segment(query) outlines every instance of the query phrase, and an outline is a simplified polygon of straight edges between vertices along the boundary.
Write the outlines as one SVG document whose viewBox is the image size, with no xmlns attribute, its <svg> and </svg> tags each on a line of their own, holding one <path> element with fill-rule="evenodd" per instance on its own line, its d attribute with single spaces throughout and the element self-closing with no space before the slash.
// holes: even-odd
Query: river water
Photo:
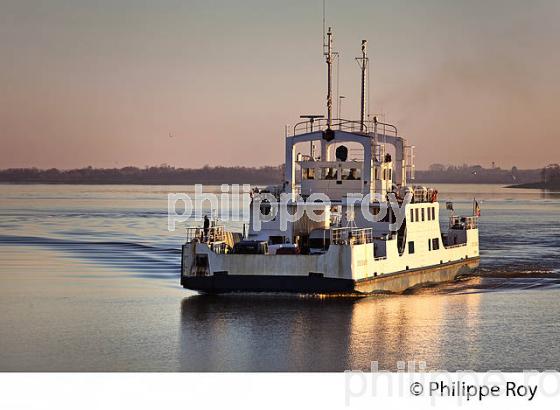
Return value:
<svg viewBox="0 0 560 410">
<path fill-rule="evenodd" d="M 430 370 L 560 370 L 560 195 L 538 191 L 506 189 L 496 185 L 438 185 L 441 201 L 453 200 L 457 212 L 471 212 L 473 196 L 481 203 L 480 236 L 481 268 L 474 277 L 397 296 L 374 296 L 360 299 L 273 295 L 261 296 L 205 296 L 180 288 L 180 248 L 185 230 L 167 231 L 167 193 L 194 191 L 192 186 L 98 186 L 0 185 L 0 371 L 337 371 L 376 368 L 395 371 L 407 361 Z"/>
</svg>

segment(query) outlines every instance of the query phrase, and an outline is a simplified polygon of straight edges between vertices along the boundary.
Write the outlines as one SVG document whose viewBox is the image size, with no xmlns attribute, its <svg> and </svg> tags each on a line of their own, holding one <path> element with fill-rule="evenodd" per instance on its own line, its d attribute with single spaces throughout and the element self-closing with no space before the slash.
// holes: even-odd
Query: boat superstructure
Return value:
<svg viewBox="0 0 560 410">
<path fill-rule="evenodd" d="M 437 189 L 413 185 L 414 178 L 413 147 L 398 132 L 396 127 L 374 118 L 368 121 L 365 114 L 366 42 L 362 41 L 362 55 L 360 62 L 362 77 L 361 119 L 357 122 L 332 117 L 332 34 L 329 28 L 326 54 L 328 74 L 327 117 L 308 116 L 285 133 L 285 170 L 282 184 L 254 195 L 251 201 L 251 218 L 248 231 L 242 236 L 230 233 L 222 226 L 214 224 L 205 228 L 188 228 L 187 242 L 183 245 L 181 281 L 183 287 L 209 293 L 242 292 L 351 293 L 400 292 L 418 285 L 448 281 L 477 267 L 479 259 L 477 216 L 459 216 L 452 214 L 444 233 L 440 226 L 440 207 Z"/>
</svg>

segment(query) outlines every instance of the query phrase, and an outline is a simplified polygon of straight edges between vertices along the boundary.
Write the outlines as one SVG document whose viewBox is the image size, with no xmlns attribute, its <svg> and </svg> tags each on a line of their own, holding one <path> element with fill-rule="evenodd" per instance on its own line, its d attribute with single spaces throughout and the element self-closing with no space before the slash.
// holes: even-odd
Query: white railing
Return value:
<svg viewBox="0 0 560 410">
<path fill-rule="evenodd" d="M 464 230 L 473 229 L 477 229 L 478 217 L 474 216 L 451 216 L 449 224 L 450 229 Z"/>
<path fill-rule="evenodd" d="M 365 120 L 363 126 L 363 132 L 361 122 L 356 120 L 337 119 L 333 119 L 331 123 L 331 129 L 352 132 L 362 132 L 368 134 L 373 134 L 393 136 L 398 136 L 398 131 L 394 125 L 372 120 Z M 296 124 L 291 131 L 288 127 L 286 130 L 286 136 L 293 136 L 306 133 L 318 131 L 325 131 L 328 127 L 327 119 L 322 118 L 311 120 L 303 121 Z"/>
<path fill-rule="evenodd" d="M 210 243 L 222 241 L 225 241 L 226 237 L 226 232 L 224 226 L 212 226 L 206 229 L 199 227 L 186 227 L 186 236 L 187 242 L 191 242 L 194 238 L 204 243 Z"/>
<path fill-rule="evenodd" d="M 373 242 L 373 228 L 362 228 L 344 227 L 342 228 L 335 228 L 331 229 L 330 234 L 330 243 L 340 245 L 352 245 L 369 243 Z"/>
<path fill-rule="evenodd" d="M 287 136 L 291 136 L 318 131 L 323 131 L 328 128 L 327 119 L 321 118 L 323 119 L 315 119 L 313 122 L 309 121 L 303 121 L 298 123 L 294 126 L 291 134 L 288 132 Z M 360 132 L 361 128 L 361 123 L 358 121 L 339 119 L 333 119 L 331 123 L 331 129 L 336 130 L 340 130 L 350 132 Z M 368 126 L 366 122 L 364 125 L 364 132 L 368 132 Z"/>
</svg>

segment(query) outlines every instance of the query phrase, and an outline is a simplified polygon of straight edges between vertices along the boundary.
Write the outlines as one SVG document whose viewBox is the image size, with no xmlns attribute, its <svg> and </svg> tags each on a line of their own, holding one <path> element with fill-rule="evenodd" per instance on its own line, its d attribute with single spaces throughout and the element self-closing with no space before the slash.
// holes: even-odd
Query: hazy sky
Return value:
<svg viewBox="0 0 560 410">
<path fill-rule="evenodd" d="M 177 166 L 282 164 L 284 125 L 296 122 L 301 113 L 325 113 L 326 67 L 322 53 L 322 0 L 302 1 L 87 0 L 0 0 L 0 168 L 22 166 L 55 167 L 154 165 L 165 163 Z M 342 107 L 343 117 L 359 117 L 359 69 L 354 59 L 360 52 L 360 40 L 368 39 L 371 60 L 371 113 L 383 113 L 416 147 L 417 166 L 421 169 L 434 162 L 490 165 L 491 161 L 502 167 L 537 167 L 560 159 L 560 1 L 556 0 L 393 0 L 389 1 L 327 0 L 327 20 L 335 32 L 335 49 L 340 52 L 340 93 L 346 96 Z"/>
</svg>

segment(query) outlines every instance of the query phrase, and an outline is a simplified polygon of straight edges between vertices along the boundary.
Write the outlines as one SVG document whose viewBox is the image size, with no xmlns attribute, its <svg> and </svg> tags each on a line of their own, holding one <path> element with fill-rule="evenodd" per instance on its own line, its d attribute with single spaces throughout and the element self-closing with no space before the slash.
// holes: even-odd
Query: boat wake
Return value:
<svg viewBox="0 0 560 410">
<path fill-rule="evenodd" d="M 150 279 L 168 279 L 176 281 L 179 277 L 180 267 L 180 250 L 176 248 L 155 247 L 150 245 L 120 241 L 91 241 L 25 236 L 0 235 L 0 245 L 22 246 L 26 247 L 33 246 L 62 253 L 65 256 L 87 263 L 100 266 L 124 273 L 127 277 Z M 75 276 L 82 276 L 78 272 Z M 92 276 L 88 274 L 83 277 Z"/>
<path fill-rule="evenodd" d="M 536 266 L 527 266 L 515 264 L 513 265 L 507 265 L 491 268 L 480 268 L 471 274 L 465 275 L 452 282 L 448 282 L 409 290 L 407 294 L 458 294 L 481 293 L 504 291 L 541 290 L 555 288 L 560 289 L 560 271 L 551 269 L 546 269 Z"/>
<path fill-rule="evenodd" d="M 88 263 L 124 272 L 123 276 L 144 279 L 167 279 L 176 281 L 180 273 L 180 249 L 171 247 L 158 247 L 152 245 L 121 241 L 94 241 L 11 235 L 0 235 L 0 245 L 23 246 L 35 246 L 60 252 L 69 257 Z M 481 267 L 472 274 L 463 276 L 456 281 L 424 286 L 407 290 L 406 294 L 414 295 L 419 294 L 459 294 L 504 291 L 538 290 L 543 289 L 560 288 L 560 269 L 553 269 L 536 265 L 528 265 L 517 263 L 510 264 Z"/>
</svg>

